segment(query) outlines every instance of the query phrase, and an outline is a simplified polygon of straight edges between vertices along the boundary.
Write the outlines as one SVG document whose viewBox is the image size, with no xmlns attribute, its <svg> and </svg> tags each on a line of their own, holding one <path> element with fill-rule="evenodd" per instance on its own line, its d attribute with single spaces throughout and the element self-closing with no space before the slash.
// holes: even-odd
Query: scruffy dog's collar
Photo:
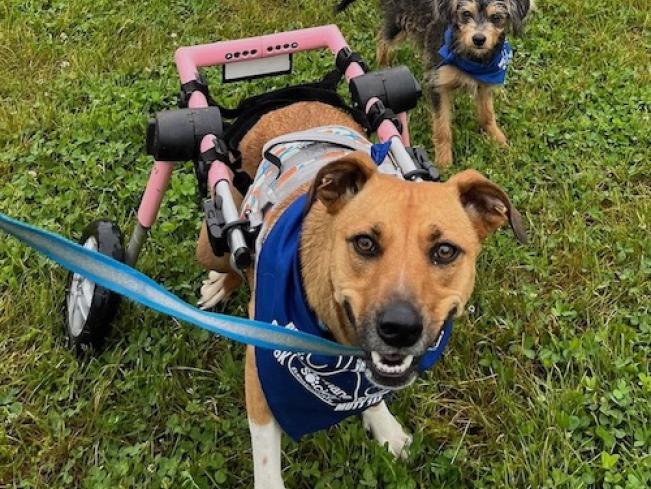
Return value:
<svg viewBox="0 0 651 489">
<path fill-rule="evenodd" d="M 452 50 L 453 31 L 453 27 L 449 26 L 445 32 L 443 45 L 438 52 L 442 59 L 439 66 L 448 65 L 452 65 L 456 67 L 472 78 L 480 82 L 493 85 L 499 85 L 504 83 L 508 66 L 513 56 L 512 49 L 507 40 L 504 40 L 500 49 L 498 49 L 492 59 L 487 63 L 481 63 L 473 61 L 458 55 Z"/>
</svg>

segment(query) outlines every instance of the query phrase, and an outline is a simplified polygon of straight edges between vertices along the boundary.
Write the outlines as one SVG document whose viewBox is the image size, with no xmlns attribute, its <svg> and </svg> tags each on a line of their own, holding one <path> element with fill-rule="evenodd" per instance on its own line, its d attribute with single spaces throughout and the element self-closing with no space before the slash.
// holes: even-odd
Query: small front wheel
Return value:
<svg viewBox="0 0 651 489">
<path fill-rule="evenodd" d="M 76 273 L 69 273 L 65 304 L 65 327 L 70 347 L 76 350 L 89 346 L 99 349 L 110 332 L 111 323 L 116 316 L 121 296 L 109 290 L 97 285 L 92 281 Z M 89 225 L 84 232 L 80 241 L 85 248 L 100 252 L 124 263 L 125 254 L 122 242 L 122 236 L 118 227 L 110 221 L 100 220 Z"/>
</svg>

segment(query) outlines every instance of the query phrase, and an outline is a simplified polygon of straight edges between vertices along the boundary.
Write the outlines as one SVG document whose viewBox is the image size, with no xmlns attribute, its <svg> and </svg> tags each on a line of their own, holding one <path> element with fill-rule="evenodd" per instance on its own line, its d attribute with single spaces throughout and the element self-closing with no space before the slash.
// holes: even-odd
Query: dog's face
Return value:
<svg viewBox="0 0 651 489">
<path fill-rule="evenodd" d="M 480 61 L 490 59 L 503 41 L 505 36 L 505 32 L 509 27 L 515 32 L 519 32 L 524 18 L 530 7 L 530 0 L 451 0 L 448 13 L 450 22 L 455 28 L 455 36 L 454 49 L 460 54 Z"/>
<path fill-rule="evenodd" d="M 508 220 L 520 238 L 524 238 L 520 217 L 502 190 L 475 171 L 466 171 L 443 183 L 408 183 L 391 176 L 379 174 L 366 155 L 355 154 L 345 159 L 328 165 L 318 175 L 312 191 L 313 198 L 326 206 L 331 237 L 330 280 L 334 299 L 341 309 L 347 335 L 367 352 L 367 371 L 376 383 L 391 388 L 405 387 L 415 378 L 418 363 L 429 347 L 436 343 L 445 321 L 462 311 L 474 287 L 476 261 L 483 238 Z"/>
</svg>

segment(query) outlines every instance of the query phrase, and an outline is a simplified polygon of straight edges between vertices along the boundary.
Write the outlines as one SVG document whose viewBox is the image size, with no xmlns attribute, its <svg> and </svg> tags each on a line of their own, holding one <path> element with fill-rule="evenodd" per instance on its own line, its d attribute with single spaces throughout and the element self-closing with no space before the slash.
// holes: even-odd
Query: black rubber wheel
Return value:
<svg viewBox="0 0 651 489">
<path fill-rule="evenodd" d="M 77 351 L 90 347 L 97 349 L 101 348 L 110 332 L 111 323 L 116 316 L 121 296 L 97 285 L 84 277 L 71 272 L 68 277 L 65 300 L 65 329 L 70 347 Z M 122 236 L 118 227 L 110 221 L 100 220 L 89 225 L 84 232 L 80 241 L 81 245 L 123 262 L 125 258 L 124 248 L 122 244 Z"/>
</svg>

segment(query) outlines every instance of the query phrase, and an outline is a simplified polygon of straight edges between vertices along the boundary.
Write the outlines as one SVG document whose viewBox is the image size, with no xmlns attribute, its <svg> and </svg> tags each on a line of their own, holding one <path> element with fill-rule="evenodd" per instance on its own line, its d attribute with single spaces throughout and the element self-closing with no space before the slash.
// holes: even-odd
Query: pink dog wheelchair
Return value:
<svg viewBox="0 0 651 489">
<path fill-rule="evenodd" d="M 438 174 L 423 150 L 410 147 L 406 113 L 415 107 L 421 94 L 420 85 L 405 66 L 370 73 L 362 58 L 351 50 L 337 26 L 325 26 L 252 38 L 178 48 L 175 59 L 181 83 L 179 109 L 160 112 L 148 123 L 147 150 L 155 160 L 137 215 L 137 223 L 125 248 L 120 230 L 111 221 L 99 220 L 88 226 L 81 238 L 82 245 L 135 267 L 148 234 L 155 221 L 176 162 L 193 161 L 209 231 L 211 247 L 217 256 L 230 253 L 233 270 L 243 270 L 252 263 L 252 244 L 258 230 L 242 217 L 234 202 L 232 189 L 236 188 L 243 196 L 251 182 L 249 176 L 240 169 L 238 146 L 243 136 L 265 113 L 299 101 L 319 101 L 346 110 L 384 145 L 406 180 L 438 180 Z M 291 73 L 293 54 L 326 48 L 334 55 L 336 68 L 321 81 L 288 87 L 246 99 L 235 109 L 222 108 L 212 97 L 199 68 L 222 66 L 224 83 Z M 120 296 L 75 273 L 70 273 L 65 302 L 66 331 L 72 347 L 101 346 L 108 334 L 119 304 Z M 351 101 L 348 105 L 335 90 L 343 77 L 348 83 Z"/>
</svg>

